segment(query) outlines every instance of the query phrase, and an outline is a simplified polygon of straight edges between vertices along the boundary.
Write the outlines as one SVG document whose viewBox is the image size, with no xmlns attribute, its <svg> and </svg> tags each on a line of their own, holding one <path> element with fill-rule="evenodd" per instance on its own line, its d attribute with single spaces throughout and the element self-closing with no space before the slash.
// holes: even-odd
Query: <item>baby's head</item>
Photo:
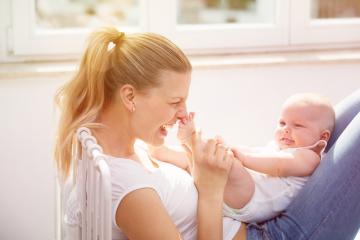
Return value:
<svg viewBox="0 0 360 240">
<path fill-rule="evenodd" d="M 334 127 L 335 119 L 335 112 L 329 100 L 324 97 L 310 93 L 302 93 L 290 96 L 283 105 L 279 121 L 275 133 L 275 140 L 280 149 L 303 147 L 310 146 L 321 140 L 329 141 L 328 140 Z"/>
</svg>

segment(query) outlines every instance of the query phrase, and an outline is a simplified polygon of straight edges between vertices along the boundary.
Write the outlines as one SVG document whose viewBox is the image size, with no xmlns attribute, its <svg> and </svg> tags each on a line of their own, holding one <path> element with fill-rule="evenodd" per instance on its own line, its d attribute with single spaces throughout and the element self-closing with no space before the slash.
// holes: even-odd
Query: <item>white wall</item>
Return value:
<svg viewBox="0 0 360 240">
<path fill-rule="evenodd" d="M 202 68 L 194 71 L 189 102 L 189 110 L 197 112 L 197 125 L 202 129 L 204 134 L 210 136 L 218 134 L 222 135 L 228 144 L 261 145 L 271 140 L 272 135 L 282 103 L 289 95 L 299 92 L 309 91 L 325 95 L 335 104 L 355 89 L 360 88 L 360 62 L 351 64 L 285 65 L 261 67 L 238 68 L 234 67 L 211 69 Z M 173 133 L 168 142 L 171 144 L 175 142 Z"/>
<path fill-rule="evenodd" d="M 32 79 L 24 78 L 20 79 L 0 79 L 0 153 L 0 190 L 0 239 L 5 240 L 32 239 L 36 240 L 49 239 L 55 239 L 55 175 L 52 154 L 55 124 L 55 118 L 52 101 L 55 89 L 61 81 L 57 79 L 43 78 Z"/>
<path fill-rule="evenodd" d="M 55 91 L 64 81 L 70 79 L 69 75 L 56 75 L 37 77 L 23 77 L 19 78 L 7 77 L 0 78 L 0 164 L 0 240 L 17 240 L 28 239 L 32 240 L 55 239 L 55 206 L 56 200 L 55 183 L 55 174 L 52 155 L 56 119 L 54 111 L 53 98 Z M 317 92 L 327 95 L 334 104 L 356 89 L 360 88 L 360 62 L 353 63 L 312 65 L 276 65 L 264 67 L 242 67 L 195 68 L 189 101 L 189 109 L 197 111 L 197 122 L 205 134 L 210 135 L 217 133 L 223 135 L 228 143 L 253 145 L 264 144 L 270 139 L 280 106 L 284 99 L 291 94 L 301 91 L 310 91 Z M 173 135 L 168 142 L 173 143 Z"/>
</svg>

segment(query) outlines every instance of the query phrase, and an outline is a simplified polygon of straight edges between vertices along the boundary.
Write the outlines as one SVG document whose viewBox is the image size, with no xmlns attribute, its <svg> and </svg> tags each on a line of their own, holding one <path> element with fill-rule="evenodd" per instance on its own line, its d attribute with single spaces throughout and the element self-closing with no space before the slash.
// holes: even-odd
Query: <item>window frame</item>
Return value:
<svg viewBox="0 0 360 240">
<path fill-rule="evenodd" d="M 325 46 L 329 48 L 344 48 L 348 46 L 355 47 L 360 46 L 360 19 L 342 19 L 334 21 L 324 20 L 310 21 L 310 11 L 306 12 L 310 5 L 310 0 L 275 0 L 276 7 L 273 24 L 227 24 L 188 26 L 176 26 L 177 14 L 176 10 L 177 0 L 140 0 L 140 26 L 136 28 L 120 28 L 127 33 L 142 31 L 156 32 L 164 35 L 176 43 L 188 54 L 199 54 L 226 53 L 268 51 L 321 49 Z M 37 30 L 35 23 L 35 0 L 12 0 L 11 5 L 11 18 L 12 22 L 10 34 L 7 44 L 11 57 L 22 58 L 56 59 L 63 55 L 73 59 L 83 51 L 85 39 L 92 30 L 86 29 L 42 30 Z M 164 7 L 170 11 L 163 11 Z"/>
</svg>

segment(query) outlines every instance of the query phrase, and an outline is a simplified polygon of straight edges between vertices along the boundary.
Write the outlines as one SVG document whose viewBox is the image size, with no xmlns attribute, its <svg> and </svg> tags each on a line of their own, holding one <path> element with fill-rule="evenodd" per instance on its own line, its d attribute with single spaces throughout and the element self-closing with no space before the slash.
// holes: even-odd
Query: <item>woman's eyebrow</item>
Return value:
<svg viewBox="0 0 360 240">
<path fill-rule="evenodd" d="M 178 100 L 182 100 L 181 101 L 185 99 L 182 97 L 172 97 L 170 98 L 176 100 L 174 99 Z"/>
</svg>

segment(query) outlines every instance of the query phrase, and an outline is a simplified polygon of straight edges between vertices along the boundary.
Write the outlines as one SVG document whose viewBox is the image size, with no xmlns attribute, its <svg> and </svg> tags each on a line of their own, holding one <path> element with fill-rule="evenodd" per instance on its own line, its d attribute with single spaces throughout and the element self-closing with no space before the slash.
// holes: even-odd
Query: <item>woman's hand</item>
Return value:
<svg viewBox="0 0 360 240">
<path fill-rule="evenodd" d="M 192 172 L 196 186 L 200 195 L 204 194 L 207 196 L 218 196 L 222 198 L 225 185 L 227 181 L 228 174 L 234 159 L 233 153 L 215 139 L 210 139 L 205 142 L 201 140 L 201 133 L 194 133 L 192 137 L 192 156 L 194 163 Z"/>
<path fill-rule="evenodd" d="M 202 141 L 200 133 L 195 132 L 192 136 L 192 153 L 193 165 L 192 174 L 199 194 L 198 205 L 198 235 L 197 239 L 202 240 L 218 240 L 223 238 L 223 225 L 222 210 L 225 187 L 230 169 L 234 160 L 233 153 L 215 139 L 211 139 L 205 142 Z"/>
</svg>

